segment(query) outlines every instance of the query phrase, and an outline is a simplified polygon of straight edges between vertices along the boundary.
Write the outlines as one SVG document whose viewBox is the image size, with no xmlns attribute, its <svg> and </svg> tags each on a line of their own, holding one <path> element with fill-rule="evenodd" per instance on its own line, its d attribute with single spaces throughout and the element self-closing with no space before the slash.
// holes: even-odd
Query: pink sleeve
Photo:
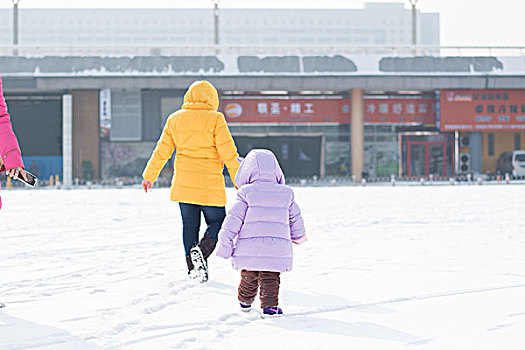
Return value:
<svg viewBox="0 0 525 350">
<path fill-rule="evenodd" d="M 0 78 L 0 156 L 4 165 L 0 170 L 1 171 L 18 167 L 24 167 L 17 139 L 13 132 L 9 114 L 8 113 L 7 108 L 3 94 L 1 76 Z"/>
</svg>

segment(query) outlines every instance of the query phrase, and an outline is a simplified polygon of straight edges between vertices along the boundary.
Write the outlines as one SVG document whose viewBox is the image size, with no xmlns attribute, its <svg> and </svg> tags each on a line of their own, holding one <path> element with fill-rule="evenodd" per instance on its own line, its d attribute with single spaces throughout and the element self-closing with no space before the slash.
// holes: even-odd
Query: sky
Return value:
<svg viewBox="0 0 525 350">
<path fill-rule="evenodd" d="M 489 46 L 525 46 L 525 26 L 523 18 L 525 11 L 525 0 L 501 0 L 497 1 L 479 0 L 418 0 L 418 8 L 425 12 L 440 12 L 441 44 L 447 46 L 461 45 L 466 46 L 474 45 Z M 77 0 L 20 0 L 19 6 L 21 10 L 25 8 L 212 8 L 212 0 Z M 384 0 L 380 1 L 374 0 L 363 1 L 355 0 L 325 0 L 321 1 L 305 0 L 266 0 L 262 1 L 248 0 L 220 0 L 220 8 L 351 8 L 362 8 L 365 2 L 403 2 L 409 8 L 409 0 Z M 0 0 L 0 8 L 12 8 L 12 0 Z"/>
</svg>

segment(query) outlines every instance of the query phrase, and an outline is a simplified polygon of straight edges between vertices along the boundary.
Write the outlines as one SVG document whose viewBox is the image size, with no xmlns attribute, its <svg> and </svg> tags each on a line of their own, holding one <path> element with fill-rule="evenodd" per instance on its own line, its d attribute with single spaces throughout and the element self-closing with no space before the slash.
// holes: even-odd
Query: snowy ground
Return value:
<svg viewBox="0 0 525 350">
<path fill-rule="evenodd" d="M 239 276 L 226 261 L 214 256 L 210 260 L 211 280 L 202 286 L 187 280 L 181 238 L 181 222 L 177 204 L 168 201 L 168 189 L 157 189 L 146 195 L 138 189 L 2 191 L 4 206 L 1 212 L 0 298 L 8 306 L 0 311 L 0 349 L 243 349 L 267 349 L 275 346 L 292 349 L 522 349 L 525 342 L 525 227 L 524 185 L 464 186 L 358 187 L 296 188 L 296 198 L 303 211 L 309 242 L 294 248 L 294 271 L 282 275 L 281 305 L 287 316 L 276 319 L 261 319 L 257 308 L 247 315 L 237 311 L 236 291 Z M 228 193 L 230 204 L 235 192 L 230 189 Z"/>
</svg>

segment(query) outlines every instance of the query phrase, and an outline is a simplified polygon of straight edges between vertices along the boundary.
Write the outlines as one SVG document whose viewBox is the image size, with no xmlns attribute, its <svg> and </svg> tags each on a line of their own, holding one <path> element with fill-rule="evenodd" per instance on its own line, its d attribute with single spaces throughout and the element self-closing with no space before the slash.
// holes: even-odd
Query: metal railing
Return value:
<svg viewBox="0 0 525 350">
<path fill-rule="evenodd" d="M 108 44 L 90 45 L 5 45 L 0 45 L 0 56 L 11 56 L 15 55 L 30 57 L 55 56 L 197 56 L 234 55 L 267 55 L 306 56 L 310 55 L 321 56 L 346 55 L 410 56 L 480 56 L 484 57 L 495 56 L 512 56 L 516 57 L 525 56 L 525 46 L 430 46 L 420 45 L 416 46 L 408 45 L 401 46 L 383 45 L 349 46 L 319 46 L 297 45 L 254 45 L 250 46 L 242 45 L 115 45 Z"/>
</svg>

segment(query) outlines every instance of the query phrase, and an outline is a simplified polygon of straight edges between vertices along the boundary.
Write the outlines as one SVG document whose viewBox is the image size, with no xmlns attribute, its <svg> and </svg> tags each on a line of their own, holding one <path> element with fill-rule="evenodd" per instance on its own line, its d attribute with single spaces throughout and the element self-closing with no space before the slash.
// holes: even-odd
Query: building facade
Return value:
<svg viewBox="0 0 525 350">
<path fill-rule="evenodd" d="M 220 109 L 225 115 L 241 155 L 256 147 L 273 149 L 288 177 L 298 179 L 340 176 L 349 177 L 388 178 L 392 175 L 415 179 L 425 177 L 444 178 L 469 173 L 496 172 L 496 160 L 502 152 L 524 147 L 525 109 L 525 64 L 522 57 L 425 56 L 356 55 L 352 54 L 287 56 L 281 55 L 252 56 L 223 54 L 218 47 L 219 54 L 205 56 L 77 57 L 0 56 L 0 70 L 15 131 L 19 138 L 26 163 L 38 162 L 42 177 L 62 173 L 64 96 L 71 95 L 73 103 L 72 154 L 74 179 L 99 181 L 139 178 L 160 134 L 167 117 L 181 106 L 185 90 L 195 80 L 208 79 L 218 88 L 221 101 Z M 161 181 L 170 182 L 172 160 L 161 174 Z M 468 165 L 459 161 L 467 156 Z"/>
<path fill-rule="evenodd" d="M 408 45 L 412 43 L 411 20 L 411 10 L 405 8 L 403 3 L 368 3 L 361 9 L 221 9 L 219 13 L 219 43 L 226 45 L 375 45 Z M 70 45 L 74 46 L 95 45 L 160 45 L 212 45 L 214 41 L 214 17 L 212 9 L 27 9 L 19 9 L 20 45 Z M 418 11 L 417 22 L 417 44 L 439 46 L 439 13 L 425 13 Z M 12 14 L 10 9 L 0 9 L 0 44 L 12 44 Z"/>
</svg>

